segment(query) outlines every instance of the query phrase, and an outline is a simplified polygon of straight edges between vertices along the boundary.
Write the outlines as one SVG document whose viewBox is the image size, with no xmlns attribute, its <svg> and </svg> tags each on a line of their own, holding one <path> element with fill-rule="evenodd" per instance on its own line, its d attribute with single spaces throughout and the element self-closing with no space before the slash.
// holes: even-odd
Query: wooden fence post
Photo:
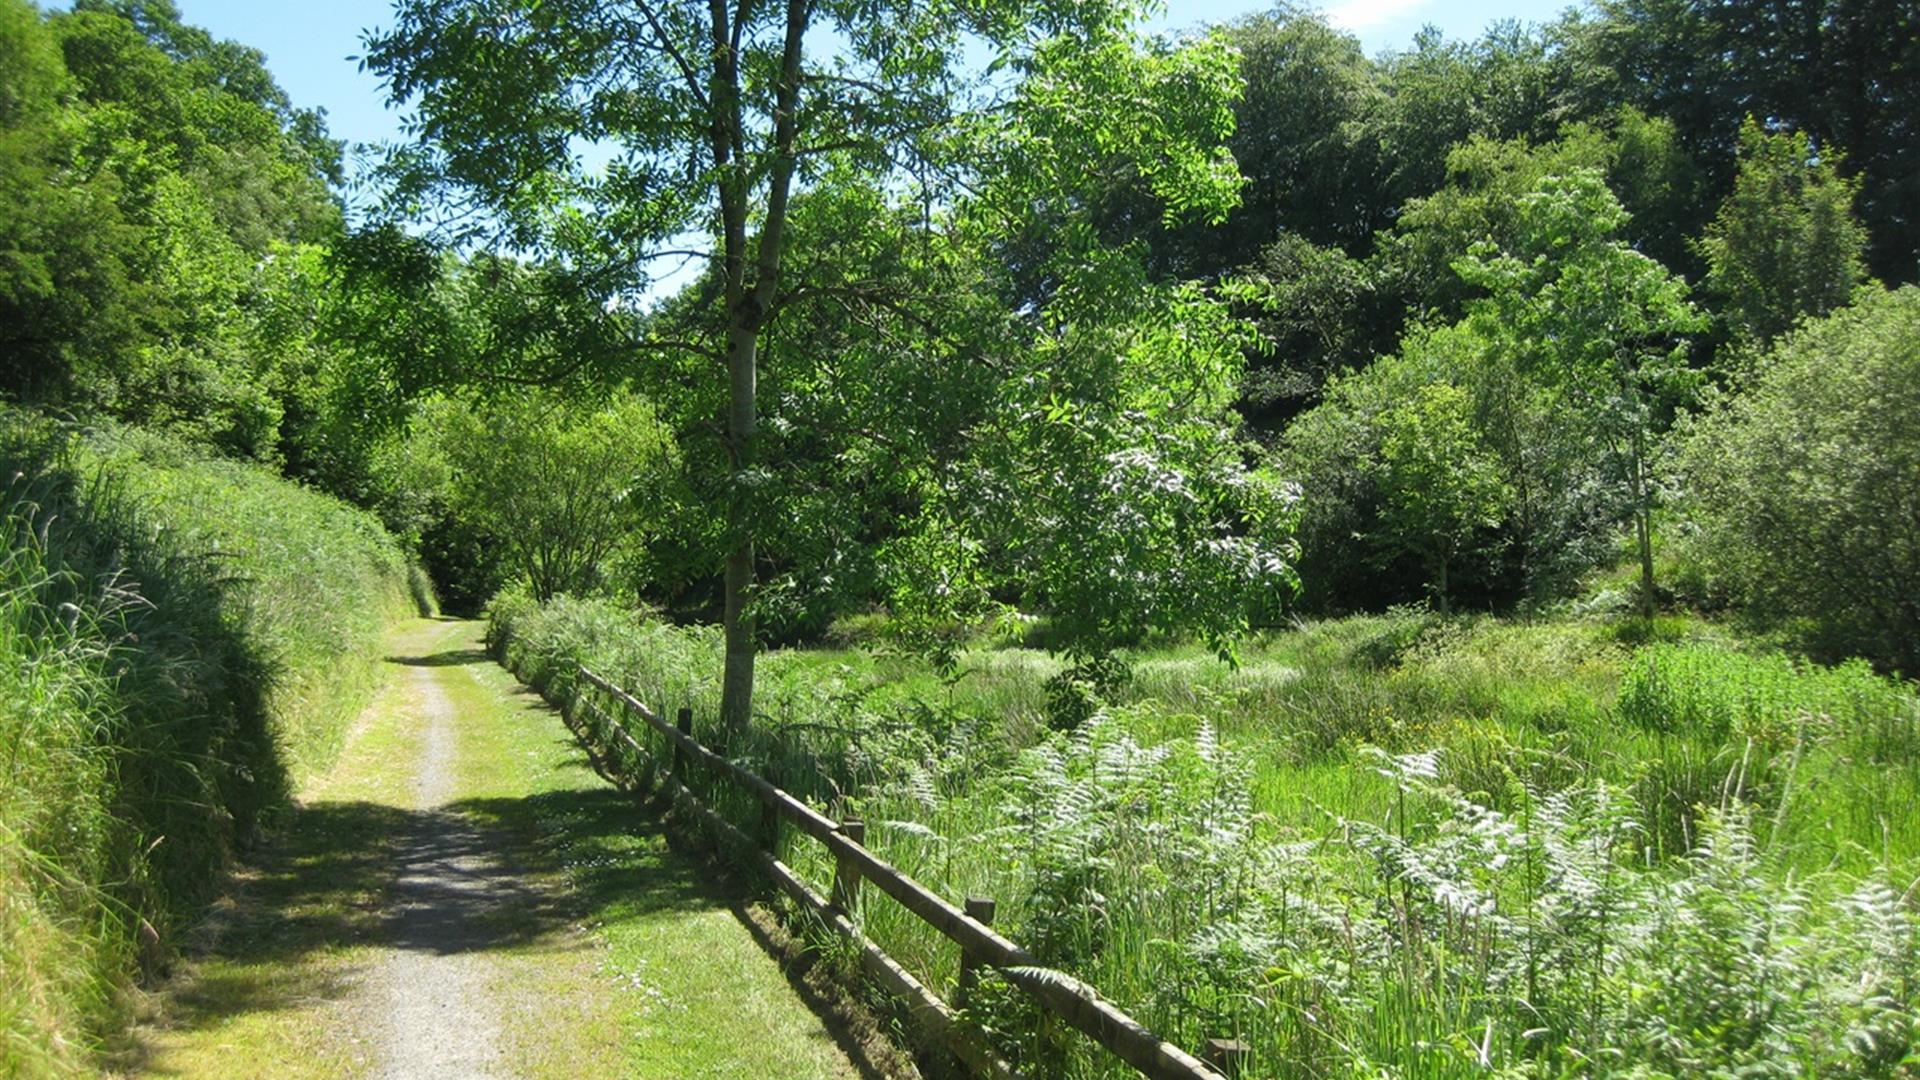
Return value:
<svg viewBox="0 0 1920 1080">
<path fill-rule="evenodd" d="M 979 965 L 963 947 L 953 1002 L 956 1009 L 968 1008 L 970 998 L 977 987 L 979 978 Z M 967 916 L 984 925 L 991 925 L 995 916 L 996 902 L 992 898 L 970 896 L 964 901 L 963 910 Z"/>
<path fill-rule="evenodd" d="M 857 910 L 861 878 L 859 865 L 844 857 L 837 857 L 835 873 L 830 893 L 831 908 L 852 920 Z M 838 830 L 854 843 L 864 845 L 865 837 L 864 821 L 857 819 L 848 819 L 841 822 Z"/>
<path fill-rule="evenodd" d="M 677 744 L 673 747 L 673 765 L 675 776 L 681 785 L 692 791 L 691 778 L 688 773 L 688 758 L 685 750 Z M 677 729 L 683 734 L 691 737 L 692 732 L 693 712 L 690 707 L 681 707 L 677 714 Z"/>
<path fill-rule="evenodd" d="M 1242 1075 L 1251 1047 L 1243 1040 L 1214 1038 L 1208 1040 L 1202 1051 L 1201 1057 L 1203 1062 L 1215 1069 L 1231 1080 L 1235 1080 Z"/>
</svg>

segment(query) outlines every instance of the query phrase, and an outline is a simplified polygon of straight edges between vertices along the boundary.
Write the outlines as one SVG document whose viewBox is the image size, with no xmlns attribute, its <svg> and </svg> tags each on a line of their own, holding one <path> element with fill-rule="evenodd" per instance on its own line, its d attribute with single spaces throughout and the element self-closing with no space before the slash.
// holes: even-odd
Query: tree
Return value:
<svg viewBox="0 0 1920 1080">
<path fill-rule="evenodd" d="M 172 0 L 76 0 L 70 12 L 53 17 L 63 52 L 85 102 L 101 107 L 102 136 L 136 143 L 199 189 L 219 230 L 256 259 L 276 243 L 321 242 L 332 238 L 340 229 L 341 209 L 327 185 L 341 180 L 341 143 L 327 137 L 322 114 L 296 108 L 268 71 L 263 53 L 236 42 L 217 40 L 203 29 L 186 24 Z"/>
<path fill-rule="evenodd" d="M 1440 381 L 1422 386 L 1417 396 L 1389 412 L 1386 432 L 1381 444 L 1381 485 L 1385 498 L 1385 523 L 1395 544 L 1420 556 L 1429 568 L 1431 588 L 1443 613 L 1449 610 L 1448 571 L 1451 563 L 1477 532 L 1499 525 L 1507 493 L 1495 463 L 1485 452 L 1472 422 L 1472 403 L 1465 390 Z"/>
<path fill-rule="evenodd" d="M 1650 617 L 1655 602 L 1651 519 L 1660 493 L 1656 477 L 1662 433 L 1695 384 L 1683 335 L 1701 328 L 1704 322 L 1688 301 L 1686 283 L 1614 236 L 1630 219 L 1597 170 L 1584 169 L 1545 179 L 1519 202 L 1516 241 L 1508 252 L 1490 243 L 1479 244 L 1455 267 L 1468 282 L 1488 290 L 1488 297 L 1470 303 L 1467 324 L 1497 352 L 1512 356 L 1519 371 L 1555 395 L 1566 420 L 1591 436 L 1605 470 L 1619 489 L 1621 516 L 1633 524 L 1641 569 L 1641 610 Z"/>
<path fill-rule="evenodd" d="M 1398 598 L 1392 556 L 1412 549 L 1431 559 L 1431 548 L 1410 548 L 1398 535 L 1430 533 L 1435 514 L 1408 515 L 1409 502 L 1392 503 L 1388 442 L 1433 382 L 1458 386 L 1469 402 L 1474 444 L 1497 465 L 1504 516 L 1488 548 L 1510 553 L 1522 585 L 1533 591 L 1588 567 L 1623 522 L 1632 525 L 1642 569 L 1643 604 L 1652 604 L 1652 517 L 1661 496 L 1664 434 L 1696 383 L 1686 361 L 1686 334 L 1702 325 L 1679 279 L 1617 238 L 1628 217 L 1596 168 L 1577 168 L 1564 175 L 1546 175 L 1516 198 L 1499 239 L 1484 239 L 1454 265 L 1478 295 L 1466 303 L 1465 316 L 1452 324 L 1418 326 L 1404 338 L 1398 353 L 1331 383 L 1324 403 L 1302 416 L 1287 433 L 1282 460 L 1304 488 L 1302 571 L 1313 589 L 1322 589 L 1358 537 L 1383 573 L 1345 581 L 1355 595 L 1383 601 Z M 1465 476 L 1438 478 L 1480 493 L 1467 450 L 1456 448 Z M 1423 417 L 1438 437 L 1461 438 L 1434 417 Z M 1474 571 L 1497 579 L 1507 572 L 1497 565 L 1476 564 Z M 1484 506 L 1480 499 L 1464 499 L 1442 507 Z M 1419 464 L 1405 444 L 1397 451 L 1410 465 Z"/>
<path fill-rule="evenodd" d="M 1707 197 L 1718 200 L 1734 185 L 1743 120 L 1755 116 L 1771 127 L 1805 133 L 1822 157 L 1838 146 L 1849 152 L 1843 172 L 1860 182 L 1859 210 L 1870 236 L 1867 268 L 1883 281 L 1911 281 L 1920 269 L 1920 80 L 1920 32 L 1909 0 L 1810 0 L 1784 5 L 1766 0 L 1601 0 L 1594 18 L 1580 18 L 1563 28 L 1570 58 L 1590 70 L 1610 72 L 1611 85 L 1601 92 L 1608 103 L 1629 103 L 1673 121 L 1688 152 L 1707 171 Z M 1701 206 L 1699 225 L 1709 216 L 1710 203 Z"/>
<path fill-rule="evenodd" d="M 80 412 L 103 412 L 176 432 L 226 451 L 274 461 L 282 413 L 276 392 L 278 358 L 259 335 L 261 309 L 276 306 L 277 263 L 299 260 L 299 247 L 331 238 L 341 222 L 327 179 L 337 175 L 338 146 L 326 139 L 318 115 L 295 111 L 269 76 L 258 53 L 185 25 L 165 0 L 81 0 L 73 10 L 42 15 L 30 5 L 8 0 L 0 10 L 0 68 L 0 243 L 0 386 L 23 397 Z"/>
<path fill-rule="evenodd" d="M 1748 604 L 1749 613 L 1765 623 L 1811 620 L 1820 643 L 1838 654 L 1861 652 L 1909 675 L 1920 672 L 1920 482 L 1920 287 L 1862 290 L 1853 305 L 1807 321 L 1778 339 L 1759 365 L 1754 383 L 1703 420 L 1687 443 L 1682 461 L 1690 505 L 1701 528 L 1697 552 Z"/>
<path fill-rule="evenodd" d="M 1246 89 L 1234 103 L 1235 121 L 1229 146 L 1247 181 L 1241 201 L 1222 228 L 1202 221 L 1172 232 L 1158 230 L 1160 212 L 1152 199 L 1128 198 L 1125 190 L 1102 193 L 1098 218 L 1109 237 L 1144 240 L 1153 247 L 1149 262 L 1158 277 L 1213 279 L 1255 259 L 1261 247 L 1287 234 L 1358 254 L 1392 206 L 1382 202 L 1376 177 L 1377 160 L 1368 125 L 1383 105 L 1378 73 L 1354 36 L 1329 25 L 1322 14 L 1283 2 L 1272 9 L 1218 27 L 1214 32 L 1238 52 Z"/>
<path fill-rule="evenodd" d="M 1268 245 L 1242 273 L 1258 297 L 1246 315 L 1260 333 L 1264 347 L 1255 352 L 1242 388 L 1241 409 L 1260 428 L 1275 432 L 1316 397 L 1332 374 L 1360 366 L 1391 346 L 1394 328 L 1385 327 L 1377 309 L 1380 299 L 1372 267 L 1336 248 L 1322 248 L 1291 232 Z"/>
<path fill-rule="evenodd" d="M 64 401 L 74 390 L 77 371 L 95 357 L 122 357 L 142 338 L 142 324 L 151 312 L 154 290 L 142 273 L 141 233 L 120 211 L 122 187 L 115 175 L 88 167 L 80 154 L 85 119 L 73 106 L 74 83 L 61 56 L 58 39 L 34 6 L 21 0 L 0 0 L 0 390 L 30 400 Z"/>
<path fill-rule="evenodd" d="M 1583 112 L 1580 90 L 1586 77 L 1547 34 L 1508 21 L 1494 23 L 1480 39 L 1470 42 L 1447 41 L 1431 26 L 1417 35 L 1411 48 L 1383 59 L 1381 81 L 1389 102 L 1368 124 L 1367 135 L 1378 143 L 1384 206 L 1391 208 L 1439 189 L 1446 181 L 1452 148 L 1470 139 L 1547 141 L 1566 123 L 1597 118 L 1601 111 Z"/>
<path fill-rule="evenodd" d="M 370 38 L 367 65 L 387 79 L 396 100 L 413 104 L 419 144 L 397 156 L 390 171 L 398 207 L 476 211 L 457 234 L 473 240 L 482 228 L 526 251 L 542 253 L 613 307 L 632 306 L 658 260 L 694 256 L 711 262 L 715 318 L 690 337 L 642 336 L 630 342 L 634 355 L 673 353 L 705 381 L 704 356 L 724 366 L 725 560 L 723 721 L 736 727 L 750 723 L 755 652 L 756 523 L 770 470 L 761 435 L 761 350 L 771 327 L 800 307 L 868 298 L 899 305 L 865 284 L 790 275 L 797 254 L 789 231 L 796 198 L 826 177 L 910 195 L 926 223 L 968 190 L 948 181 L 1007 173 L 1017 158 L 1035 175 L 1060 175 L 1044 158 L 1070 156 L 1083 167 L 1122 167 L 1177 215 L 1222 213 L 1238 178 L 1216 144 L 1230 121 L 1231 68 L 1218 46 L 1142 52 L 1125 30 L 1135 10 L 1125 3 L 1013 0 L 988 4 L 753 4 L 499 0 L 405 0 L 395 29 Z M 1011 112 L 969 108 L 1006 67 L 1022 76 Z M 976 192 L 974 220 L 1004 230 L 1016 210 Z M 954 62 L 972 40 L 997 57 L 989 72 L 968 71 Z M 612 158 L 604 169 L 586 167 L 579 149 L 591 142 Z"/>
<path fill-rule="evenodd" d="M 1319 610 L 1377 607 L 1433 595 L 1438 574 L 1433 552 L 1441 521 L 1460 527 L 1447 554 L 1446 589 L 1450 602 L 1468 594 L 1496 603 L 1551 583 L 1591 561 L 1595 529 L 1610 529 L 1614 521 L 1597 502 L 1588 451 L 1548 392 L 1520 369 L 1511 353 L 1494 349 L 1479 329 L 1465 323 L 1415 327 L 1394 354 L 1330 380 L 1323 401 L 1290 424 L 1278 451 L 1279 467 L 1301 487 L 1300 561 L 1305 604 Z M 1414 507 L 1422 467 L 1456 486 L 1439 514 Z M 1416 421 L 1450 442 L 1442 459 L 1422 464 L 1407 427 Z M 1471 528 L 1490 486 L 1494 520 Z M 1463 400 L 1421 403 L 1430 394 L 1455 395 Z M 1461 418 L 1470 426 L 1466 434 L 1448 425 Z M 1492 469 L 1493 484 L 1486 483 L 1481 470 Z M 1389 467 L 1390 456 L 1401 460 L 1397 472 Z"/>
<path fill-rule="evenodd" d="M 1546 178 L 1583 169 L 1599 169 L 1630 216 L 1622 227 L 1624 238 L 1640 251 L 1678 256 L 1687 252 L 1684 236 L 1674 226 L 1685 217 L 1681 208 L 1698 200 L 1691 164 L 1676 145 L 1672 125 L 1663 120 L 1651 119 L 1629 108 L 1596 122 L 1570 123 L 1559 128 L 1553 141 L 1534 144 L 1523 138 L 1500 140 L 1475 136 L 1452 147 L 1446 155 L 1447 181 L 1438 191 L 1406 201 L 1391 229 L 1381 232 L 1372 265 L 1384 288 L 1397 290 L 1411 310 L 1452 320 L 1461 316 L 1476 287 L 1452 271 L 1452 265 L 1471 245 L 1484 239 L 1505 248 L 1517 243 L 1522 200 Z"/>
<path fill-rule="evenodd" d="M 1232 149 L 1250 183 L 1242 206 L 1214 242 L 1232 245 L 1231 255 L 1200 271 L 1221 270 L 1248 261 L 1258 245 L 1292 232 L 1318 244 L 1359 251 L 1391 206 L 1381 205 L 1374 180 L 1377 161 L 1366 142 L 1367 126 L 1385 104 L 1379 76 L 1354 36 L 1329 25 L 1321 14 L 1302 8 L 1276 6 L 1273 11 L 1244 18 L 1226 27 L 1227 38 L 1240 52 L 1248 89 L 1238 104 Z"/>
<path fill-rule="evenodd" d="M 673 464 L 670 434 L 661 427 L 645 400 L 619 393 L 596 408 L 580 410 L 574 402 L 549 394 L 524 394 L 510 400 L 467 410 L 445 407 L 432 410 L 427 417 L 450 466 L 457 516 L 483 530 L 506 551 L 510 564 L 542 603 L 560 594 L 584 594 L 603 584 L 610 557 L 623 546 L 639 544 L 662 504 L 661 490 Z"/>
<path fill-rule="evenodd" d="M 1841 153 L 1831 147 L 1820 153 L 1804 135 L 1793 133 L 1768 134 L 1750 117 L 1741 129 L 1739 171 L 1732 190 L 1700 243 L 1709 268 L 1702 287 L 1721 301 L 1724 316 L 1737 341 L 1765 346 L 1806 316 L 1820 316 L 1846 303 L 1855 287 L 1866 278 L 1863 259 L 1868 237 L 1851 212 L 1859 183 L 1841 176 Z"/>
</svg>

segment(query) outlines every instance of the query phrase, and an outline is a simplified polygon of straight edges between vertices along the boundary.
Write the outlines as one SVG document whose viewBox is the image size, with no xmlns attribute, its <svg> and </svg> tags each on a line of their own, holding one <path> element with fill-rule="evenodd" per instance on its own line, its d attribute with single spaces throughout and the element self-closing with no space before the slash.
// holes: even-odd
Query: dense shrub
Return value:
<svg viewBox="0 0 1920 1080">
<path fill-rule="evenodd" d="M 705 714 L 717 706 L 720 639 L 717 627 L 673 627 L 608 601 L 561 596 L 544 606 L 517 590 L 497 597 L 488 609 L 489 642 L 497 657 L 534 687 L 556 698 L 568 697 L 578 685 L 576 666 L 585 666 L 621 683 L 657 708 L 670 709 L 690 705 Z"/>
<path fill-rule="evenodd" d="M 0 505 L 0 739 L 9 763 L 0 778 L 0 1065 L 0 1075 L 85 1072 L 90 1048 L 118 1021 L 119 988 L 142 964 L 162 958 L 214 889 L 229 852 L 248 841 L 300 773 L 326 765 L 348 721 L 372 692 L 385 622 L 410 610 L 407 562 L 395 544 L 359 513 L 249 467 L 209 459 L 158 437 L 110 432 L 74 439 L 22 414 L 0 412 L 0 468 L 11 478 Z"/>
<path fill-rule="evenodd" d="M 1699 426 L 1684 455 L 1700 529 L 1695 551 L 1730 588 L 1744 594 L 1751 613 L 1767 621 L 1807 620 L 1818 645 L 1837 654 L 1857 653 L 1909 673 L 1920 673 L 1920 420 L 1920 286 L 1891 291 L 1865 290 L 1851 307 L 1803 324 L 1761 359 L 1755 385 Z"/>
</svg>

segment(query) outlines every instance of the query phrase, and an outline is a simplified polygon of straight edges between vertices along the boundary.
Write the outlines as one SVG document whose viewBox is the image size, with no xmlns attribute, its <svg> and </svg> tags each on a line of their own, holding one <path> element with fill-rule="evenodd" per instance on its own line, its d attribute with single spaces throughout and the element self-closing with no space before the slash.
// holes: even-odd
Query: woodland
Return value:
<svg viewBox="0 0 1920 1080">
<path fill-rule="evenodd" d="M 582 662 L 662 708 L 694 707 L 703 736 L 813 800 L 864 817 L 875 850 L 944 895 L 998 897 L 1002 932 L 1180 1045 L 1231 1032 L 1256 1077 L 1912 1077 L 1920 1074 L 1920 51 L 1920 9 L 1908 0 L 1592 0 L 1541 26 L 1500 21 L 1470 41 L 1428 32 L 1376 56 L 1314 9 L 1282 5 L 1220 25 L 1150 36 L 1130 0 L 401 0 L 356 59 L 408 119 L 403 143 L 349 148 L 277 85 L 264 55 L 189 25 L 170 0 L 0 1 L 0 566 L 0 1072 L 86 1072 L 127 1022 L 123 989 L 165 970 L 174 928 L 191 924 L 368 700 L 384 624 L 419 611 L 486 619 L 499 657 L 555 701 L 576 700 Z M 968 1015 L 1027 1076 L 1122 1076 L 1121 1066 L 989 977 Z M 863 930 L 933 985 L 957 976 L 925 927 L 875 914 Z"/>
</svg>

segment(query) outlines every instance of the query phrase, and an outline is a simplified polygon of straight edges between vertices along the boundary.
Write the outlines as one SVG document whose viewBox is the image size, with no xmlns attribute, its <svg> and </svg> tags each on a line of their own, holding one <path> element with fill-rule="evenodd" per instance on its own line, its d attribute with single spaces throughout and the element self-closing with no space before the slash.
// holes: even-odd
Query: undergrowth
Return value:
<svg viewBox="0 0 1920 1080">
<path fill-rule="evenodd" d="M 361 514 L 250 467 L 213 460 L 156 437 L 120 431 L 70 432 L 27 414 L 0 412 L 0 530 L 6 544 L 0 568 L 0 865 L 0 1075 L 87 1074 L 125 1016 L 125 987 L 144 970 L 163 968 L 182 931 L 211 896 L 230 852 L 251 842 L 299 775 L 327 764 L 348 721 L 373 689 L 384 622 L 411 610 L 406 561 L 397 546 Z"/>
<path fill-rule="evenodd" d="M 1649 643 L 1608 616 L 1512 621 L 1406 611 L 1305 625 L 1255 642 L 1230 669 L 1195 649 L 1166 645 L 1129 655 L 1130 680 L 1058 714 L 1057 661 L 1022 647 L 981 641 L 949 679 L 907 658 L 834 650 L 780 650 L 763 657 L 756 730 L 726 750 L 836 815 L 864 818 L 871 848 L 946 897 L 994 896 L 1000 928 L 1044 960 L 1090 982 L 1165 1037 L 1190 1049 L 1217 1035 L 1250 1042 L 1249 1076 L 1915 1076 L 1920 954 L 1913 915 L 1920 850 L 1920 722 L 1912 688 L 1855 664 L 1829 669 L 1750 649 L 1700 619 L 1668 619 Z M 505 598 L 494 604 L 490 639 L 507 664 L 568 709 L 590 708 L 572 668 L 584 662 L 666 713 L 690 705 L 703 740 L 725 742 L 715 727 L 721 642 L 712 628 L 679 628 L 599 602 Z M 1030 1076 L 1123 1076 L 1117 1064 L 990 977 L 969 1011 Z M 953 947 L 890 901 L 864 904 L 863 930 L 929 984 L 950 992 L 958 972 Z M 781 856 L 824 887 L 833 869 L 814 843 L 787 840 Z M 751 803 L 710 793 L 746 829 L 758 823 Z"/>
</svg>

